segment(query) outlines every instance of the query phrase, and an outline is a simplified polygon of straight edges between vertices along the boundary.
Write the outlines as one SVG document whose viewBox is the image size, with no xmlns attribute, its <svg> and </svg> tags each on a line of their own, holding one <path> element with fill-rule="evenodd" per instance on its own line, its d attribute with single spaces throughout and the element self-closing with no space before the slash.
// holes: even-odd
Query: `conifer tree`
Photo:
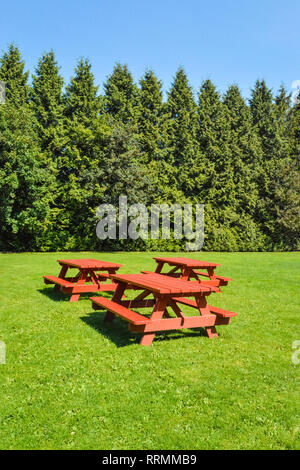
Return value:
<svg viewBox="0 0 300 470">
<path fill-rule="evenodd" d="M 163 103 L 162 82 L 158 80 L 153 71 L 149 70 L 145 74 L 140 81 L 140 88 L 138 98 L 138 108 L 137 129 L 141 151 L 144 153 L 144 161 L 148 162 L 159 159 L 164 158 L 166 146 L 166 114 Z"/>
<path fill-rule="evenodd" d="M 200 89 L 199 96 L 198 117 L 199 115 L 198 127 L 198 139 L 202 153 L 204 154 L 209 177 L 208 186 L 211 192 L 209 198 L 213 197 L 215 192 L 218 196 L 218 203 L 228 205 L 229 201 L 232 201 L 233 194 L 232 189 L 232 180 L 231 155 L 229 147 L 230 133 L 230 128 L 225 107 L 216 88 L 210 80 L 205 80 Z"/>
<path fill-rule="evenodd" d="M 31 93 L 30 95 L 32 105 L 37 121 L 38 125 L 37 129 L 41 144 L 43 150 L 47 150 L 54 160 L 61 150 L 62 144 L 62 136 L 63 114 L 64 109 L 62 93 L 63 79 L 59 74 L 59 68 L 55 59 L 54 51 L 51 51 L 44 54 L 39 61 L 35 71 L 36 73 L 33 77 Z"/>
<path fill-rule="evenodd" d="M 279 126 L 276 114 L 276 107 L 274 103 L 272 92 L 267 86 L 264 80 L 257 80 L 250 99 L 250 107 L 255 128 L 260 139 L 265 160 L 270 160 L 279 158 L 282 151 L 282 142 L 279 130 Z"/>
<path fill-rule="evenodd" d="M 300 164 L 300 90 L 298 97 L 293 107 L 289 109 L 287 120 L 287 126 L 288 152 L 291 158 L 291 159 L 295 161 L 297 167 L 299 168 Z"/>
<path fill-rule="evenodd" d="M 22 59 L 19 49 L 14 44 L 10 44 L 6 53 L 5 51 L 0 60 L 0 80 L 4 82 L 6 86 L 6 101 L 12 103 L 16 106 L 20 106 L 28 102 L 29 86 L 27 82 L 29 73 L 24 71 L 25 63 Z"/>
<path fill-rule="evenodd" d="M 66 86 L 65 103 L 65 114 L 68 119 L 77 119 L 78 122 L 81 122 L 88 127 L 88 123 L 99 115 L 102 108 L 102 98 L 97 95 L 99 87 L 94 84 L 94 76 L 91 69 L 91 65 L 87 59 L 81 58 L 78 63 L 75 69 L 75 76 L 71 78 L 70 84 Z"/>
<path fill-rule="evenodd" d="M 225 107 L 229 125 L 229 145 L 231 156 L 231 164 L 233 173 L 233 177 L 235 196 L 235 205 L 233 208 L 238 216 L 236 221 L 235 228 L 238 233 L 239 249 L 246 250 L 258 249 L 259 246 L 263 247 L 264 242 L 262 234 L 256 226 L 253 218 L 257 202 L 258 195 L 257 180 L 256 176 L 262 157 L 262 153 L 260 143 L 257 134 L 253 132 L 251 115 L 250 110 L 242 96 L 237 85 L 233 85 L 228 88 L 223 101 Z"/>
<path fill-rule="evenodd" d="M 52 235 L 51 231 L 52 219 L 51 208 L 55 184 L 52 171 L 49 167 L 49 163 L 42 153 L 38 144 L 35 132 L 35 119 L 29 107 L 25 105 L 15 107 L 15 100 L 0 106 L 0 224 L 1 228 L 0 235 L 0 250 L 19 251 L 30 250 L 46 250 L 53 247 L 51 239 Z"/>
<path fill-rule="evenodd" d="M 232 155 L 230 149 L 230 128 L 225 106 L 222 102 L 219 94 L 212 82 L 209 80 L 205 80 L 200 88 L 198 112 L 199 117 L 198 132 L 198 139 L 201 151 L 205 159 L 200 181 L 197 185 L 199 189 L 199 195 L 206 204 L 207 226 L 207 237 L 206 244 L 209 249 L 224 249 L 233 250 L 237 249 L 237 241 L 234 232 L 230 227 L 236 222 L 236 194 L 232 163 Z"/>
<path fill-rule="evenodd" d="M 179 68 L 175 76 L 174 80 L 168 93 L 167 109 L 170 114 L 171 123 L 170 124 L 169 138 L 170 160 L 179 166 L 185 163 L 191 164 L 197 155 L 197 144 L 196 139 L 197 119 L 196 104 L 194 98 L 192 89 L 188 82 L 188 79 L 183 69 Z"/>
<path fill-rule="evenodd" d="M 286 88 L 282 85 L 281 85 L 277 95 L 275 98 L 275 112 L 279 128 L 279 133 L 280 131 L 281 138 L 285 139 L 287 136 L 286 137 L 287 128 L 286 130 L 287 124 L 287 119 L 290 108 L 291 95 L 287 93 Z"/>
<path fill-rule="evenodd" d="M 106 122 L 104 117 L 100 115 L 102 103 L 101 98 L 97 94 L 98 87 L 94 83 L 94 78 L 89 61 L 81 58 L 75 69 L 75 73 L 67 87 L 64 99 L 65 103 L 64 138 L 64 148 L 58 160 L 58 175 L 59 189 L 56 200 L 59 211 L 57 221 L 59 244 L 70 249 L 86 249 L 94 238 L 95 228 L 95 213 L 103 193 L 101 182 L 102 174 L 101 163 L 106 140 L 110 134 L 110 127 Z"/>
<path fill-rule="evenodd" d="M 278 237 L 277 224 L 276 220 L 277 216 L 277 210 L 274 203 L 275 197 L 275 187 L 274 182 L 278 180 L 282 165 L 287 156 L 287 148 L 284 137 L 280 128 L 280 122 L 277 117 L 278 108 L 274 102 L 272 92 L 267 86 L 264 80 L 260 81 L 258 79 L 254 87 L 250 101 L 250 105 L 254 128 L 260 140 L 263 156 L 257 175 L 257 185 L 259 189 L 259 197 L 256 210 L 256 222 L 261 228 L 269 239 L 269 245 L 273 247 L 280 245 L 280 240 Z"/>
<path fill-rule="evenodd" d="M 118 62 L 114 68 L 113 72 L 108 78 L 104 85 L 104 91 L 105 89 L 104 97 L 105 111 L 116 119 L 122 121 L 124 124 L 129 123 L 135 123 L 136 118 L 138 89 L 128 68 L 127 65 L 122 65 Z"/>
</svg>

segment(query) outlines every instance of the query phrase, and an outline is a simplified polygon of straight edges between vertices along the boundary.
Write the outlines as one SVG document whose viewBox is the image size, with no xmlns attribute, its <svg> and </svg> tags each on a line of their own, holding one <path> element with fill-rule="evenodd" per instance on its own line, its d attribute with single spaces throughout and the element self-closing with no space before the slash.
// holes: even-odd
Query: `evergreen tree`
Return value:
<svg viewBox="0 0 300 470">
<path fill-rule="evenodd" d="M 280 125 L 277 117 L 278 109 L 274 102 L 272 91 L 268 89 L 264 80 L 260 81 L 258 79 L 254 87 L 250 101 L 250 106 L 254 128 L 259 138 L 263 154 L 257 174 L 257 186 L 259 189 L 259 196 L 256 211 L 256 222 L 261 228 L 269 239 L 268 244 L 273 247 L 280 244 L 276 227 L 276 208 L 274 204 L 275 192 L 274 181 L 278 180 L 278 173 L 280 166 L 280 160 L 286 158 L 287 154 L 287 150 L 283 136 L 280 130 Z"/>
<path fill-rule="evenodd" d="M 255 128 L 260 139 L 265 161 L 280 158 L 282 150 L 282 141 L 279 129 L 279 125 L 276 114 L 277 109 L 274 103 L 272 92 L 267 86 L 264 80 L 261 81 L 257 80 L 250 100 L 250 107 Z"/>
<path fill-rule="evenodd" d="M 35 119 L 29 107 L 24 105 L 16 108 L 14 102 L 0 106 L 0 224 L 1 228 L 0 237 L 0 250 L 19 251 L 30 250 L 46 250 L 52 246 L 51 239 L 52 218 L 51 209 L 53 194 L 55 185 L 52 172 L 37 143 L 35 131 Z"/>
<path fill-rule="evenodd" d="M 117 121 L 112 128 L 112 132 L 108 140 L 102 165 L 104 173 L 103 180 L 105 188 L 105 201 L 117 205 L 119 196 L 122 195 L 127 195 L 129 204 L 140 203 L 147 204 L 150 200 L 150 189 L 151 183 L 146 169 L 140 163 L 140 149 L 135 138 L 134 129 L 129 125 L 125 125 Z"/>
<path fill-rule="evenodd" d="M 202 153 L 205 157 L 205 166 L 207 169 L 207 181 L 203 188 L 209 190 L 209 194 L 207 193 L 209 199 L 213 198 L 217 195 L 219 205 L 230 205 L 234 197 L 233 186 L 233 181 L 231 163 L 231 154 L 229 146 L 230 136 L 230 128 L 227 116 L 227 111 L 221 100 L 220 96 L 212 82 L 207 79 L 200 87 L 198 113 L 199 118 L 198 125 L 198 139 Z"/>
<path fill-rule="evenodd" d="M 33 75 L 33 80 L 31 94 L 32 107 L 34 111 L 38 124 L 38 133 L 43 151 L 47 149 L 53 159 L 59 154 L 63 145 L 62 140 L 62 135 L 63 113 L 64 109 L 62 93 L 63 79 L 59 74 L 59 68 L 55 59 L 54 51 L 50 51 L 49 53 L 45 53 L 39 61 L 35 71 L 37 75 Z"/>
<path fill-rule="evenodd" d="M 104 85 L 105 92 L 104 97 L 105 111 L 116 119 L 121 121 L 124 123 L 135 123 L 136 118 L 138 89 L 134 82 L 131 74 L 128 69 L 127 65 L 122 65 L 117 63 L 114 68 L 113 72 L 108 78 Z"/>
<path fill-rule="evenodd" d="M 256 175 L 262 158 L 261 146 L 257 135 L 253 130 L 250 110 L 242 96 L 237 85 L 231 85 L 227 91 L 223 100 L 229 125 L 229 145 L 231 156 L 231 165 L 233 173 L 233 178 L 235 197 L 235 204 L 233 208 L 238 216 L 235 225 L 235 229 L 238 235 L 239 250 L 250 250 L 262 248 L 264 243 L 262 234 L 256 226 L 253 218 L 257 204 L 258 192 Z"/>
<path fill-rule="evenodd" d="M 277 170 L 275 174 L 275 179 L 271 182 L 273 193 L 273 197 L 271 203 L 275 213 L 275 222 L 273 231 L 274 233 L 273 238 L 276 243 L 276 248 L 286 251 L 289 250 L 299 250 L 300 246 L 300 180 L 299 163 L 292 159 L 286 158 L 279 161 Z"/>
<path fill-rule="evenodd" d="M 81 122 L 88 127 L 90 121 L 96 118 L 102 109 L 102 98 L 97 95 L 98 89 L 99 87 L 94 84 L 94 76 L 91 70 L 91 65 L 87 59 L 81 58 L 78 63 L 75 69 L 75 76 L 71 78 L 70 84 L 66 86 L 65 103 L 65 114 L 67 118 Z"/>
<path fill-rule="evenodd" d="M 101 161 L 103 157 L 103 150 L 110 132 L 110 127 L 105 118 L 99 114 L 101 109 L 101 98 L 97 94 L 98 87 L 94 83 L 94 79 L 90 63 L 85 59 L 80 59 L 75 69 L 75 73 L 66 89 L 65 99 L 64 148 L 58 160 L 58 178 L 59 188 L 56 199 L 56 204 L 58 209 L 57 218 L 58 245 L 70 249 L 88 249 L 94 237 L 96 221 L 95 217 L 96 209 L 103 194 Z"/>
<path fill-rule="evenodd" d="M 286 130 L 288 113 L 290 109 L 291 94 L 287 94 L 285 87 L 282 84 L 276 97 L 275 98 L 275 112 L 279 128 L 280 135 L 284 140 L 286 137 Z"/>
<path fill-rule="evenodd" d="M 289 111 L 287 119 L 287 126 L 288 152 L 290 156 L 295 162 L 299 170 L 300 160 L 300 90 L 299 94 L 295 104 Z"/>
<path fill-rule="evenodd" d="M 98 139 L 102 140 L 101 133 L 101 126 L 104 126 L 103 132 L 106 132 L 106 126 L 104 120 L 100 115 L 101 105 L 101 98 L 97 94 L 98 87 L 94 83 L 94 76 L 92 72 L 90 63 L 85 59 L 81 58 L 78 63 L 75 69 L 75 74 L 70 83 L 66 88 L 65 101 L 65 148 L 59 163 L 59 177 L 61 181 L 67 181 L 71 173 L 77 177 L 81 174 L 81 171 L 89 168 L 94 165 L 97 158 L 98 149 L 96 143 Z"/>
<path fill-rule="evenodd" d="M 148 163 L 152 160 L 159 160 L 165 157 L 166 151 L 166 114 L 163 103 L 162 84 L 151 70 L 146 72 L 140 81 L 140 87 L 138 101 L 138 112 L 137 125 L 140 148 L 144 155 L 144 161 Z"/>
<path fill-rule="evenodd" d="M 176 74 L 170 90 L 168 94 L 167 109 L 170 114 L 171 122 L 169 132 L 169 145 L 170 161 L 178 165 L 191 164 L 197 155 L 197 143 L 196 139 L 197 119 L 197 109 L 193 94 L 192 89 L 188 82 L 188 79 L 183 69 L 179 68 Z"/>
<path fill-rule="evenodd" d="M 0 80 L 4 82 L 6 86 L 6 101 L 12 103 L 16 106 L 20 106 L 28 102 L 29 87 L 27 82 L 29 73 L 24 71 L 25 64 L 21 57 L 20 51 L 14 44 L 10 44 L 6 53 L 5 51 L 0 60 Z"/>
<path fill-rule="evenodd" d="M 202 201 L 206 203 L 206 230 L 207 236 L 206 243 L 206 247 L 210 249 L 222 249 L 233 250 L 237 249 L 236 233 L 230 227 L 236 223 L 237 216 L 236 212 L 236 195 L 232 163 L 232 156 L 230 148 L 230 127 L 226 108 L 222 102 L 220 96 L 212 82 L 209 80 L 205 80 L 200 88 L 198 112 L 199 117 L 198 132 L 198 138 L 201 151 L 204 156 L 203 172 L 200 173 L 200 177 L 196 185 L 199 189 L 199 195 Z"/>
</svg>

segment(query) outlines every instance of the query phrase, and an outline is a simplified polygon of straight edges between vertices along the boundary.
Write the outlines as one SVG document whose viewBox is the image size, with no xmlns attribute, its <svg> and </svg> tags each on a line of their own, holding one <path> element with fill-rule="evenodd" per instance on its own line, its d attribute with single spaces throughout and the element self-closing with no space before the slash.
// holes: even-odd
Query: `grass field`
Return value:
<svg viewBox="0 0 300 470">
<path fill-rule="evenodd" d="M 217 272 L 235 280 L 222 290 L 222 294 L 211 294 L 208 303 L 238 312 L 230 325 L 218 327 L 219 339 L 208 339 L 201 330 L 178 331 L 170 334 L 157 336 L 151 348 L 138 346 L 139 337 L 129 332 L 127 323 L 118 318 L 114 324 L 103 324 L 104 311 L 93 312 L 88 296 L 81 297 L 78 303 L 71 303 L 59 292 L 54 294 L 52 287 L 43 285 L 42 274 L 58 274 L 57 258 L 93 257 L 125 264 L 120 272 L 138 272 L 143 269 L 154 270 L 153 253 L 80 253 L 21 254 L 0 254 L 0 339 L 6 343 L 6 364 L 0 364 L 1 401 L 0 406 L 0 449 L 270 449 L 299 449 L 299 366 L 292 363 L 292 342 L 300 339 L 299 322 L 299 293 L 300 253 L 191 253 L 182 255 L 222 263 Z"/>
</svg>

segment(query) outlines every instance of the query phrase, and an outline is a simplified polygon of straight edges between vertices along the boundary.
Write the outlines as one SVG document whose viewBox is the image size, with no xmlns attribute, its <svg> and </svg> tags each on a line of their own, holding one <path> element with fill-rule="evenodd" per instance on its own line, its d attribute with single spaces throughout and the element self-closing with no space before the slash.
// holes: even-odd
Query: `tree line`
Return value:
<svg viewBox="0 0 300 470">
<path fill-rule="evenodd" d="M 300 211 L 299 206 L 300 98 L 293 106 L 290 95 L 282 85 L 275 97 L 264 80 L 257 80 L 247 103 L 236 84 L 231 85 L 223 96 L 210 80 L 204 80 L 196 96 L 184 70 L 179 67 L 164 101 L 162 83 L 152 70 L 147 70 L 139 83 L 135 83 L 127 65 L 116 64 L 101 93 L 96 85 L 90 62 L 83 58 L 79 59 L 69 83 L 65 85 L 53 51 L 46 53 L 39 59 L 31 81 L 18 47 L 12 44 L 0 57 L 0 80 L 6 84 L 6 102 L 0 105 L 0 251 L 111 250 L 180 250 L 184 248 L 184 240 L 99 240 L 96 236 L 96 208 L 103 203 L 118 205 L 119 195 L 127 195 L 129 204 L 141 202 L 149 206 L 154 203 L 201 203 L 205 204 L 205 249 L 219 251 L 299 250 Z"/>
</svg>

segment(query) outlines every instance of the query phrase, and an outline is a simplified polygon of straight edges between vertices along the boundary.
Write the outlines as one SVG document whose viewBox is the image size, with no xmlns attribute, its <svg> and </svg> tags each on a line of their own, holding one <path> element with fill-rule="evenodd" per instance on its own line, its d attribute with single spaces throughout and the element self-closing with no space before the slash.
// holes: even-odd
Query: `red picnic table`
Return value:
<svg viewBox="0 0 300 470">
<path fill-rule="evenodd" d="M 187 280 L 194 278 L 204 285 L 216 286 L 216 287 L 228 285 L 226 284 L 233 279 L 222 276 L 215 275 L 215 269 L 221 264 L 219 264 L 182 257 L 155 257 L 154 259 L 157 263 L 156 273 L 166 274 L 170 276 L 177 277 L 183 280 Z M 165 264 L 169 265 L 172 269 L 166 273 L 162 273 L 162 270 Z M 199 271 L 196 269 L 203 269 L 206 271 Z M 208 278 L 204 280 L 200 276 Z"/>
<path fill-rule="evenodd" d="M 102 297 L 91 297 L 93 310 L 108 310 L 104 321 L 112 321 L 116 315 L 128 321 L 130 330 L 142 334 L 141 345 L 151 345 L 157 332 L 189 328 L 205 327 L 209 338 L 218 336 L 215 326 L 229 324 L 231 317 L 236 316 L 236 313 L 217 308 L 207 304 L 206 297 L 212 292 L 218 291 L 216 287 L 202 285 L 197 281 L 187 281 L 155 273 L 145 274 L 117 274 L 111 276 L 117 284 L 112 300 Z M 194 308 L 200 313 L 196 316 L 185 316 L 177 304 L 182 304 Z M 129 288 L 143 291 L 132 300 L 122 300 L 124 293 Z M 150 317 L 138 313 L 131 309 L 142 308 L 153 307 Z M 168 312 L 168 308 L 172 309 L 173 317 Z"/>
<path fill-rule="evenodd" d="M 102 282 L 110 278 L 113 273 L 114 275 L 121 266 L 123 265 L 94 259 L 69 259 L 65 260 L 58 260 L 61 269 L 58 277 L 50 275 L 43 276 L 45 284 L 55 284 L 54 289 L 57 290 L 61 289 L 65 294 L 71 294 L 70 302 L 74 302 L 78 300 L 81 293 L 86 293 L 98 291 L 114 291 L 116 287 L 115 283 L 106 284 Z M 71 277 L 66 277 L 67 269 L 77 269 L 78 273 Z"/>
</svg>

